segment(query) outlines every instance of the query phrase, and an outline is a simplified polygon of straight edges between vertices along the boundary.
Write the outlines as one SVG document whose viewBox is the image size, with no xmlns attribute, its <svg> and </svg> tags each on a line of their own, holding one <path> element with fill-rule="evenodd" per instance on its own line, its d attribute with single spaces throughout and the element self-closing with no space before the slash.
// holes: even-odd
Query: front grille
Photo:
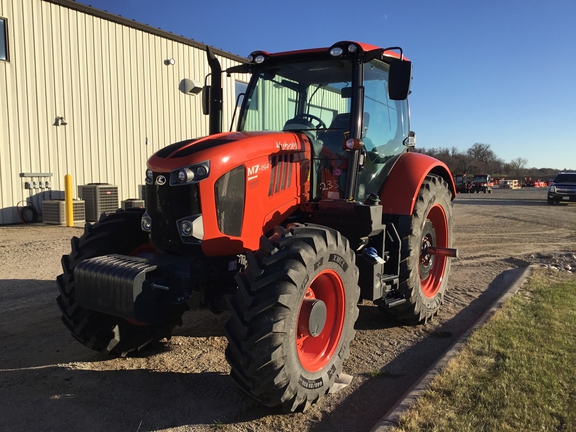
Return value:
<svg viewBox="0 0 576 432">
<path fill-rule="evenodd" d="M 170 186 L 167 181 L 165 184 L 159 185 L 158 184 L 146 185 L 146 194 L 147 212 L 152 220 L 151 240 L 153 245 L 158 249 L 164 251 L 175 251 L 179 253 L 185 253 L 189 250 L 189 246 L 183 243 L 180 236 L 177 225 L 178 220 L 201 213 L 199 192 L 197 183 L 174 186 Z M 154 180 L 156 180 L 156 174 L 154 174 Z"/>
<path fill-rule="evenodd" d="M 561 194 L 565 194 L 570 195 L 576 194 L 576 188 L 564 187 L 558 187 L 557 185 L 556 189 L 557 193 Z"/>
</svg>

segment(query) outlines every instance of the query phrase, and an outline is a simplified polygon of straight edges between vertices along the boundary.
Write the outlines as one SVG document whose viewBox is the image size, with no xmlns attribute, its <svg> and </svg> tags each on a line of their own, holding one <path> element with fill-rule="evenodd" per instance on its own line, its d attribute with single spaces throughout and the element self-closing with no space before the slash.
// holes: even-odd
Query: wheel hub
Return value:
<svg viewBox="0 0 576 432">
<path fill-rule="evenodd" d="M 433 242 L 429 235 L 425 235 L 422 241 L 421 252 L 420 275 L 421 279 L 425 280 L 428 276 L 433 263 L 433 256 L 427 252 L 428 247 L 433 246 Z"/>
<path fill-rule="evenodd" d="M 307 336 L 318 337 L 322 332 L 326 323 L 327 313 L 326 304 L 321 300 L 313 298 L 304 298 L 302 305 L 298 325 L 298 331 L 300 335 Z"/>
</svg>

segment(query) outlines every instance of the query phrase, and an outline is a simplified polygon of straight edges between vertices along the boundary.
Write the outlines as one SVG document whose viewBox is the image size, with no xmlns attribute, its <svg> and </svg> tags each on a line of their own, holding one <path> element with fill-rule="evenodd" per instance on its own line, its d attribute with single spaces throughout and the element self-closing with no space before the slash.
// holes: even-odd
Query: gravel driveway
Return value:
<svg viewBox="0 0 576 432">
<path fill-rule="evenodd" d="M 369 303 L 361 304 L 356 337 L 351 346 L 351 358 L 344 363 L 344 371 L 354 377 L 350 385 L 336 394 L 326 396 L 304 413 L 284 414 L 261 406 L 244 395 L 228 376 L 229 369 L 224 357 L 226 342 L 222 329 L 227 314 L 215 315 L 206 311 L 188 313 L 172 339 L 136 357 L 112 358 L 92 352 L 74 340 L 62 323 L 55 301 L 57 290 L 54 280 L 61 271 L 59 258 L 70 251 L 70 236 L 81 235 L 82 229 L 39 224 L 0 227 L 0 431 L 148 431 L 153 430 L 186 431 L 224 430 L 229 431 L 369 431 L 396 401 L 459 335 L 463 333 L 501 293 L 501 284 L 496 283 L 515 269 L 534 263 L 552 264 L 565 270 L 576 266 L 576 205 L 546 205 L 546 189 L 496 190 L 491 194 L 461 194 L 454 201 L 456 244 L 461 256 L 453 262 L 446 302 L 437 320 L 421 326 L 400 326 L 388 319 Z"/>
</svg>

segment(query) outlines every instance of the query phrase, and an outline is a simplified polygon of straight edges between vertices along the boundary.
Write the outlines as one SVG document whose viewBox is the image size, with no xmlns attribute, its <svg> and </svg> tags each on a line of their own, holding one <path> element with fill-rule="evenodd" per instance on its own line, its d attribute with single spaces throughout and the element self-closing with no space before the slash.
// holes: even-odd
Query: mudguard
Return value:
<svg viewBox="0 0 576 432">
<path fill-rule="evenodd" d="M 455 196 L 455 184 L 449 168 L 442 162 L 434 158 L 421 153 L 410 152 L 406 152 L 399 157 L 383 185 L 379 193 L 384 214 L 407 215 L 411 215 L 421 186 L 425 178 L 429 174 L 434 174 L 438 175 L 446 180 L 452 193 L 452 200 Z"/>
</svg>

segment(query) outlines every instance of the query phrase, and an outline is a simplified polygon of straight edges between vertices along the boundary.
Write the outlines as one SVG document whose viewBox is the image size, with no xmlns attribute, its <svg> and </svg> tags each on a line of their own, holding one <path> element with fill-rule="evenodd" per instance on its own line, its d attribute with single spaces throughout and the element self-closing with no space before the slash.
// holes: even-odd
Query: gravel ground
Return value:
<svg viewBox="0 0 576 432">
<path fill-rule="evenodd" d="M 496 190 L 491 194 L 461 194 L 454 201 L 456 244 L 461 257 L 453 261 L 446 301 L 437 319 L 425 325 L 401 326 L 386 318 L 370 303 L 361 304 L 356 337 L 351 346 L 351 358 L 344 363 L 344 372 L 353 376 L 352 383 L 338 393 L 326 396 L 304 413 L 284 414 L 261 406 L 243 394 L 228 376 L 229 368 L 224 357 L 226 342 L 223 331 L 226 314 L 217 315 L 204 311 L 186 313 L 183 326 L 176 329 L 172 338 L 136 357 L 112 358 L 92 352 L 74 340 L 61 322 L 56 302 L 57 290 L 54 280 L 61 271 L 59 258 L 70 251 L 70 237 L 81 235 L 82 229 L 39 224 L 0 227 L 0 431 L 152 431 L 205 431 L 214 430 L 237 431 L 369 431 L 419 377 L 502 293 L 502 281 L 514 270 L 534 263 L 547 266 L 549 272 L 572 272 L 576 267 L 576 204 L 547 206 L 545 189 L 517 190 Z"/>
</svg>

